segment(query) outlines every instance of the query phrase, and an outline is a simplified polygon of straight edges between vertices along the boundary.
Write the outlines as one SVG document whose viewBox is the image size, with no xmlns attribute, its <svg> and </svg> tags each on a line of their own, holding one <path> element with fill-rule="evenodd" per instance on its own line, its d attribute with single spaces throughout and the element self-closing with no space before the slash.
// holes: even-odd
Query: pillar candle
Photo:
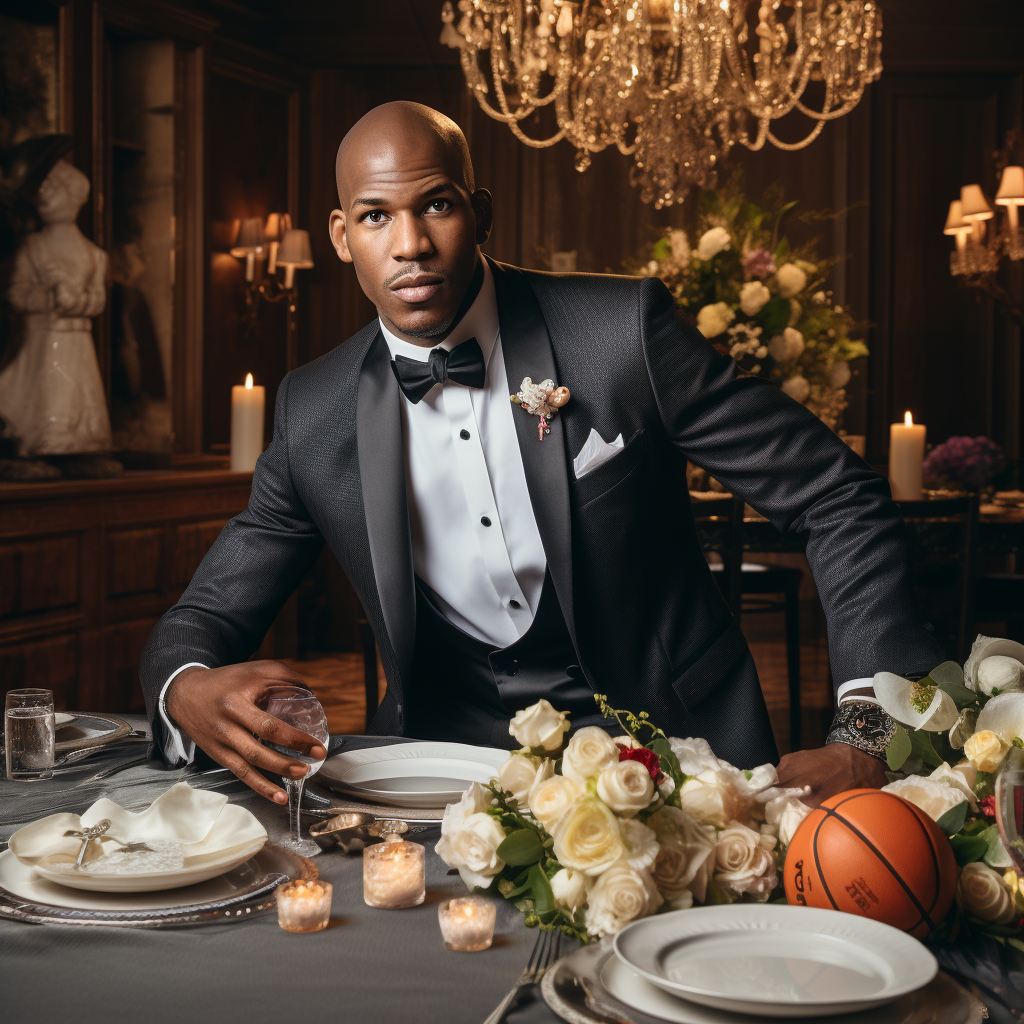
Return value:
<svg viewBox="0 0 1024 1024">
<path fill-rule="evenodd" d="M 926 429 L 924 425 L 914 424 L 911 413 L 907 411 L 903 424 L 895 423 L 890 427 L 889 478 L 895 500 L 919 500 L 922 495 L 922 468 L 925 447 Z"/>
<path fill-rule="evenodd" d="M 230 470 L 240 472 L 252 472 L 263 449 L 265 398 L 265 387 L 253 385 L 252 374 L 247 374 L 245 386 L 238 385 L 232 386 L 232 408 L 231 425 Z"/>
</svg>

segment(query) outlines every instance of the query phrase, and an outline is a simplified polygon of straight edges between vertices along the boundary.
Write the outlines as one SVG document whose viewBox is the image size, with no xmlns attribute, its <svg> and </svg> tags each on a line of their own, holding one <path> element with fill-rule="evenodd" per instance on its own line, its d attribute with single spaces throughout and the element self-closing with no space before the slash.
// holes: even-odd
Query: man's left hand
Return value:
<svg viewBox="0 0 1024 1024">
<path fill-rule="evenodd" d="M 818 806 L 822 800 L 846 790 L 858 788 L 879 788 L 887 784 L 886 766 L 883 761 L 850 745 L 842 743 L 831 743 L 820 748 L 793 752 L 783 756 L 778 767 L 778 786 L 785 787 L 811 786 L 811 793 L 803 799 L 811 806 Z"/>
</svg>

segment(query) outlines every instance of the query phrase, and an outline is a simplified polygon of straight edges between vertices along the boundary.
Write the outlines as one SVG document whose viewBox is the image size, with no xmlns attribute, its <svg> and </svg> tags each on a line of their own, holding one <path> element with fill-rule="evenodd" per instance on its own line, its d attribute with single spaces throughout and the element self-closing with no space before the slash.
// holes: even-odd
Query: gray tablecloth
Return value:
<svg viewBox="0 0 1024 1024">
<path fill-rule="evenodd" d="M 427 899 L 421 907 L 392 911 L 371 909 L 362 900 L 362 857 L 329 852 L 315 858 L 320 874 L 333 885 L 333 927 L 317 934 L 299 935 L 282 932 L 273 913 L 238 923 L 158 930 L 0 923 L 0 1020 L 13 1024 L 40 1022 L 189 1024 L 315 1020 L 481 1024 L 515 980 L 527 962 L 537 933 L 525 928 L 515 908 L 499 900 L 495 944 L 488 952 L 461 954 L 445 950 L 437 922 L 437 903 L 466 891 L 457 875 L 452 876 L 427 842 Z M 28 784 L 0 782 L 0 839 L 5 839 L 22 824 L 58 809 L 82 810 L 103 794 L 131 809 L 141 809 L 185 774 L 145 766 L 126 769 L 103 783 L 82 783 L 97 767 L 49 781 Z M 287 812 L 220 776 L 224 792 L 258 816 L 273 841 L 287 833 Z M 559 1019 L 531 992 L 509 1019 L 511 1024 L 555 1024 Z"/>
</svg>

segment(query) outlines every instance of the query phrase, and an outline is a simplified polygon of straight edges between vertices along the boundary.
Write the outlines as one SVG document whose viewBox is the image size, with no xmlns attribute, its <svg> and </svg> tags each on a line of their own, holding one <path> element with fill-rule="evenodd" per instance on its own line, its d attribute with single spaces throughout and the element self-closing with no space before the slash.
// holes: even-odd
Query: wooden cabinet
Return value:
<svg viewBox="0 0 1024 1024">
<path fill-rule="evenodd" d="M 252 474 L 212 470 L 127 473 L 115 480 L 0 485 L 0 691 L 31 685 L 53 689 L 57 708 L 125 711 L 143 706 L 136 666 L 150 631 L 161 614 L 175 603 L 225 523 L 248 504 Z M 261 651 L 279 657 L 294 655 L 294 601 L 277 623 Z"/>
</svg>

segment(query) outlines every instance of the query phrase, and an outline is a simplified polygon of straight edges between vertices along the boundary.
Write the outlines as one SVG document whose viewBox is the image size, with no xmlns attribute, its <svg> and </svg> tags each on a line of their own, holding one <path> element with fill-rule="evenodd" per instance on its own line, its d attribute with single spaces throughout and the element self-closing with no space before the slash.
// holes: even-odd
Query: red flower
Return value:
<svg viewBox="0 0 1024 1024">
<path fill-rule="evenodd" d="M 996 818 L 995 797 L 993 796 L 989 796 L 979 801 L 979 806 L 983 815 L 988 818 Z"/>
<path fill-rule="evenodd" d="M 620 748 L 619 761 L 634 760 L 640 762 L 646 767 L 654 781 L 658 782 L 661 776 L 660 763 L 657 754 L 645 747 L 639 748 Z"/>
</svg>

